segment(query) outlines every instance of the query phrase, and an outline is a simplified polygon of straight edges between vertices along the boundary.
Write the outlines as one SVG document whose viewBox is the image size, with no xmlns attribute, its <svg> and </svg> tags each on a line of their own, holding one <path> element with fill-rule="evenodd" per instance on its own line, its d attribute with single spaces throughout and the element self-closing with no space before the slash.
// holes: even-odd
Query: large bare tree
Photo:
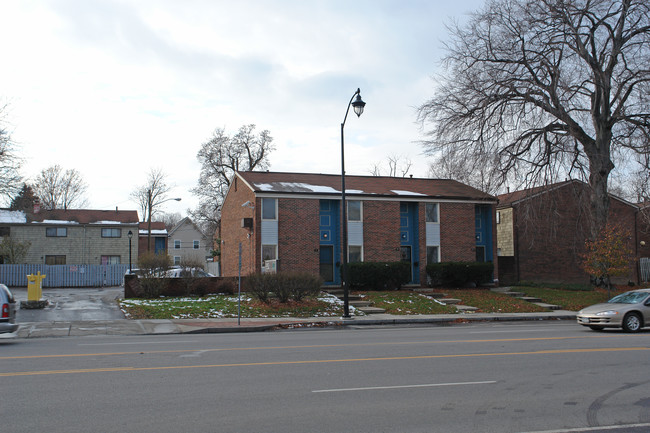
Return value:
<svg viewBox="0 0 650 433">
<path fill-rule="evenodd" d="M 220 219 L 220 208 L 236 171 L 266 170 L 269 166 L 268 156 L 274 148 L 273 139 L 267 129 L 255 134 L 255 124 L 243 125 L 236 134 L 232 136 L 228 135 L 223 127 L 216 129 L 210 139 L 204 143 L 197 154 L 197 158 L 202 165 L 197 187 L 191 191 L 199 197 L 199 207 L 191 213 L 194 220 L 201 225 L 205 232 L 214 232 L 218 226 Z"/>
<path fill-rule="evenodd" d="M 438 78 L 434 97 L 419 108 L 419 120 L 430 127 L 425 145 L 430 153 L 448 146 L 469 154 L 497 155 L 498 169 L 505 173 L 515 172 L 530 185 L 584 172 L 591 188 L 592 237 L 605 224 L 609 210 L 608 179 L 614 167 L 614 155 L 630 158 L 634 154 L 647 154 L 650 150 L 650 5 L 647 0 L 489 0 L 484 9 L 472 15 L 468 23 L 450 27 L 451 37 L 444 60 L 444 70 Z"/>
<path fill-rule="evenodd" d="M 39 197 L 41 205 L 44 209 L 66 209 L 74 207 L 82 208 L 87 205 L 87 200 L 85 196 L 87 189 L 87 185 L 80 173 L 75 169 L 69 169 L 65 170 L 58 164 L 42 170 L 35 180 L 33 185 L 34 193 Z"/>
<path fill-rule="evenodd" d="M 16 153 L 15 143 L 12 141 L 10 133 L 6 125 L 6 118 L 8 109 L 8 105 L 0 103 L 0 199 L 6 200 L 10 199 L 20 190 L 22 183 L 22 178 L 19 172 L 22 161 Z"/>
<path fill-rule="evenodd" d="M 131 198 L 138 203 L 139 210 L 142 212 L 142 222 L 148 222 L 147 231 L 147 250 L 151 252 L 151 222 L 153 217 L 155 217 L 160 210 L 161 205 L 165 202 L 172 200 L 180 201 L 182 198 L 169 198 L 168 195 L 173 187 L 167 183 L 167 175 L 159 168 L 153 168 L 148 172 L 146 183 L 132 191 Z"/>
<path fill-rule="evenodd" d="M 155 217 L 160 210 L 160 206 L 163 202 L 171 200 L 168 196 L 173 187 L 168 184 L 166 172 L 159 168 L 152 168 L 147 175 L 147 179 L 145 183 L 131 192 L 130 196 L 137 203 L 142 216 L 142 221 L 145 222 L 149 218 Z"/>
<path fill-rule="evenodd" d="M 434 160 L 430 163 L 428 176 L 432 178 L 454 179 L 460 182 L 478 189 L 489 194 L 498 195 L 501 186 L 505 181 L 504 174 L 498 170 L 498 157 L 494 155 L 478 155 L 464 153 L 452 147 L 447 147 L 436 154 Z"/>
</svg>

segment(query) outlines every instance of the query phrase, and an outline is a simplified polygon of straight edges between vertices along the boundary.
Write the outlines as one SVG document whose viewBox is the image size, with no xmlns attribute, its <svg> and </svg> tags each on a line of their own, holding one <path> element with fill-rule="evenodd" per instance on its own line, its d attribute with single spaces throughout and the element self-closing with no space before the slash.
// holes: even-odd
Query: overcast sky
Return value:
<svg viewBox="0 0 650 433">
<path fill-rule="evenodd" d="M 360 119 L 350 113 L 345 128 L 346 173 L 367 176 L 375 164 L 384 163 L 389 155 L 401 155 L 413 161 L 412 175 L 426 177 L 428 164 L 417 141 L 424 137 L 416 121 L 415 108 L 431 96 L 434 86 L 431 76 L 436 72 L 447 35 L 446 22 L 466 19 L 467 13 L 482 7 L 483 0 L 376 0 L 270 1 L 225 0 L 1 0 L 0 4 L 2 55 L 0 71 L 0 99 L 9 103 L 8 126 L 24 162 L 23 176 L 32 177 L 53 164 L 80 171 L 87 184 L 90 209 L 138 209 L 128 196 L 135 188 L 144 184 L 150 168 L 161 168 L 175 187 L 170 195 L 183 201 L 165 203 L 165 211 L 186 214 L 186 209 L 196 207 L 197 199 L 188 191 L 197 184 L 200 166 L 195 154 L 216 128 L 224 128 L 232 135 L 243 125 L 252 123 L 271 132 L 276 148 L 270 157 L 272 171 L 340 173 L 340 127 L 348 102 L 358 87 L 367 106 Z"/>
</svg>

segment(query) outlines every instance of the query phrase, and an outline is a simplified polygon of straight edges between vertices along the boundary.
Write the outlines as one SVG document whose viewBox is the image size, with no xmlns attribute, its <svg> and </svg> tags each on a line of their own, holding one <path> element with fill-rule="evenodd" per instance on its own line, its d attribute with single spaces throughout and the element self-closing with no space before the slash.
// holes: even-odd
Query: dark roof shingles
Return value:
<svg viewBox="0 0 650 433">
<path fill-rule="evenodd" d="M 469 186 L 453 180 L 442 179 L 407 178 L 346 175 L 346 190 L 349 195 L 402 197 L 415 198 L 419 196 L 432 198 L 496 201 L 495 197 Z M 331 195 L 340 194 L 341 188 L 341 176 L 328 174 L 265 172 L 239 172 L 238 174 L 258 193 L 271 192 L 297 194 L 320 194 Z"/>
</svg>

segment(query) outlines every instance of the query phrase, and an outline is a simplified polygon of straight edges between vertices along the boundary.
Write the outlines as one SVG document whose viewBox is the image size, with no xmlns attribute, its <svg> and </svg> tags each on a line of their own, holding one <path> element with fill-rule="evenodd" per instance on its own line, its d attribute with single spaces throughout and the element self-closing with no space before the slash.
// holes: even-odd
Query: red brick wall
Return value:
<svg viewBox="0 0 650 433">
<path fill-rule="evenodd" d="M 476 243 L 475 234 L 475 205 L 463 203 L 440 203 L 441 257 L 441 261 L 476 261 L 475 247 Z"/>
<path fill-rule="evenodd" d="M 370 262 L 383 261 L 400 261 L 400 202 L 374 201 L 363 201 L 363 208 L 364 246 L 364 261 Z"/>
<path fill-rule="evenodd" d="M 319 275 L 319 250 L 320 240 L 319 225 L 320 201 L 316 199 L 278 199 L 278 249 L 279 269 L 284 272 L 293 271 L 304 271 Z"/>
<path fill-rule="evenodd" d="M 258 215 L 262 203 L 241 180 L 238 185 L 233 184 L 224 203 L 222 211 L 221 232 L 222 245 L 221 264 L 223 276 L 236 276 L 238 271 L 238 244 L 242 242 L 242 275 L 259 270 L 261 266 L 260 250 L 261 246 L 261 220 Z M 284 271 L 306 271 L 319 274 L 319 223 L 320 203 L 318 199 L 295 199 L 279 198 L 278 203 L 278 248 L 279 270 Z M 363 201 L 364 250 L 364 261 L 400 261 L 400 203 L 388 201 Z M 474 204 L 454 203 L 440 203 L 441 243 L 441 260 L 446 261 L 475 261 L 475 217 Z M 426 238 L 425 207 L 422 203 L 419 207 L 419 248 L 420 282 L 426 284 Z M 250 231 L 241 227 L 241 219 L 254 216 L 254 229 L 250 238 Z M 247 201 L 255 202 L 255 210 L 240 205 Z"/>
<path fill-rule="evenodd" d="M 255 253 L 254 240 L 259 232 L 259 225 L 254 225 L 257 229 L 252 234 L 250 229 L 242 228 L 241 219 L 254 217 L 254 222 L 259 219 L 255 215 L 259 213 L 260 204 L 250 189 L 242 182 L 235 178 L 222 207 L 221 234 L 221 271 L 223 276 L 238 276 L 239 256 L 238 250 L 240 241 L 242 245 L 242 276 L 260 269 L 258 254 Z M 255 204 L 255 209 L 240 206 L 247 201 Z"/>
<path fill-rule="evenodd" d="M 563 187 L 514 206 L 515 254 L 517 261 L 516 265 L 520 281 L 529 281 L 555 283 L 576 283 L 589 284 L 589 277 L 581 268 L 581 255 L 584 251 L 584 244 L 590 233 L 589 198 L 587 190 L 579 184 L 569 184 Z M 630 228 L 630 247 L 635 248 L 635 209 L 615 199 L 610 199 L 610 220 Z M 631 263 L 629 275 L 616 279 L 618 283 L 638 280 L 635 266 Z"/>
</svg>

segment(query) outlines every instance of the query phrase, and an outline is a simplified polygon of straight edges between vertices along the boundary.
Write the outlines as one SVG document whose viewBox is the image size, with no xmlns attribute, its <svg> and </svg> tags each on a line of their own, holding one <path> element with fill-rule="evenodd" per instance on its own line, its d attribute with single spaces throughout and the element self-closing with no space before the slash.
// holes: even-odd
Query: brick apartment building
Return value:
<svg viewBox="0 0 650 433">
<path fill-rule="evenodd" d="M 585 241 L 589 235 L 591 221 L 589 207 L 589 186 L 582 181 L 570 180 L 564 182 L 500 195 L 497 210 L 497 250 L 500 280 L 502 284 L 509 284 L 520 281 L 528 281 L 554 283 L 589 283 L 589 277 L 581 268 L 580 256 L 584 251 Z M 639 207 L 620 198 L 610 195 L 610 211 L 609 220 L 618 223 L 629 230 L 629 245 L 636 254 L 637 259 L 650 255 L 643 239 L 647 236 L 648 232 L 643 223 Z M 638 265 L 631 263 L 629 275 L 620 278 L 615 281 L 622 284 L 631 281 L 638 283 L 640 279 Z"/>
<path fill-rule="evenodd" d="M 348 261 L 408 261 L 412 266 L 412 284 L 426 284 L 426 263 L 442 261 L 494 261 L 497 279 L 495 223 L 496 198 L 459 182 L 446 180 L 360 176 L 346 176 L 346 196 L 348 223 Z M 280 271 L 299 270 L 321 275 L 327 284 L 340 285 L 341 242 L 341 175 L 262 172 L 236 172 L 222 207 L 221 232 L 221 269 L 224 276 L 238 275 L 240 251 L 242 276 L 274 265 Z"/>
</svg>

